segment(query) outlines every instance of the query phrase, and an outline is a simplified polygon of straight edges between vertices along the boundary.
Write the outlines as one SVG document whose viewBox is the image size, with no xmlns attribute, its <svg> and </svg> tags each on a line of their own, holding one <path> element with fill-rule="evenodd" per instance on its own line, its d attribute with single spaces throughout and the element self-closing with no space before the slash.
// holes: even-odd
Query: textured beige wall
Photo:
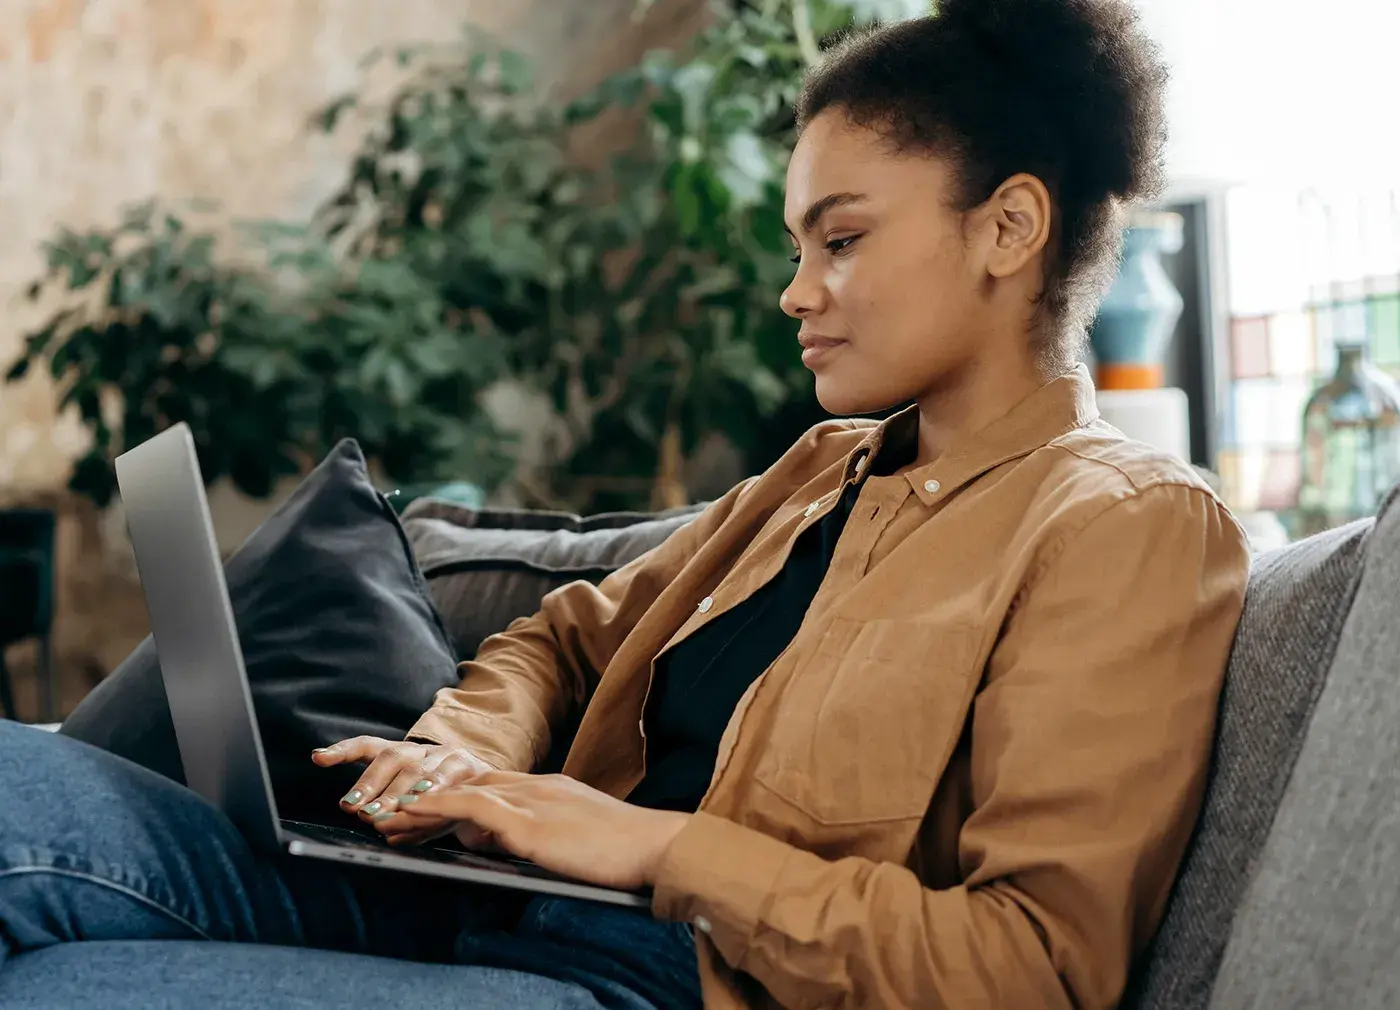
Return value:
<svg viewBox="0 0 1400 1010">
<path fill-rule="evenodd" d="M 544 86 L 572 92 L 655 46 L 683 43 L 706 17 L 706 0 L 659 0 L 636 21 L 637 0 L 0 0 L 0 371 L 7 367 L 39 313 L 18 295 L 41 269 L 40 245 L 60 224 L 79 229 L 114 223 L 122 206 L 153 197 L 172 202 L 211 197 L 222 206 L 212 225 L 238 218 L 303 216 L 338 183 L 354 136 L 326 138 L 305 129 L 309 112 L 358 83 L 360 57 L 375 46 L 454 39 L 466 22 L 535 57 Z M 62 491 L 71 459 L 85 448 L 83 433 L 72 420 L 55 418 L 52 385 L 38 376 L 18 385 L 0 385 L 0 506 L 18 501 L 49 504 L 60 513 L 59 656 L 68 708 L 91 680 L 109 670 L 144 633 L 144 609 L 119 550 L 120 515 L 100 516 Z M 266 511 L 221 487 L 214 490 L 217 525 L 236 543 Z M 22 708 L 32 714 L 27 649 L 9 655 L 17 669 Z M 596 133 L 582 144 L 584 152 L 607 140 Z"/>
<path fill-rule="evenodd" d="M 112 222 L 123 205 L 145 199 L 215 198 L 230 217 L 298 216 L 307 213 L 339 179 L 348 138 L 316 136 L 305 128 L 307 114 L 327 99 L 356 85 L 360 56 L 377 45 L 453 38 L 467 21 L 535 56 L 544 82 L 571 90 L 646 48 L 683 39 L 703 15 L 704 0 L 675 0 L 654 5 L 642 21 L 634 21 L 635 0 L 3 0 L 0 4 L 0 305 L 0 364 L 15 357 L 19 333 L 37 317 L 16 295 L 39 270 L 39 247 L 59 223 L 77 228 Z M 70 425 L 55 425 L 47 383 L 37 381 L 0 389 L 0 496 L 28 493 L 60 484 L 82 436 Z"/>
</svg>

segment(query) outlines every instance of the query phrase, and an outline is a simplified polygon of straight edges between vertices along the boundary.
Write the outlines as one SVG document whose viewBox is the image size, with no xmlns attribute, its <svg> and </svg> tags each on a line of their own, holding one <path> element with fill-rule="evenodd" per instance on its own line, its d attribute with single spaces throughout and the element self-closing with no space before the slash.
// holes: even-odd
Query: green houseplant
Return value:
<svg viewBox="0 0 1400 1010">
<path fill-rule="evenodd" d="M 316 127 L 334 131 L 352 114 L 370 125 L 345 181 L 307 224 L 256 227 L 257 266 L 233 265 L 172 214 L 142 207 L 114 230 L 60 234 L 49 246 L 45 281 L 80 297 L 31 334 L 11 379 L 44 360 L 94 435 L 93 451 L 75 467 L 72 487 L 102 503 L 112 491 L 112 454 L 176 420 L 191 422 L 208 478 L 227 475 L 244 491 L 259 495 L 345 434 L 354 434 L 393 480 L 416 481 L 466 476 L 526 504 L 589 510 L 677 504 L 687 497 L 685 460 L 706 438 L 721 437 L 741 451 L 749 468 L 764 466 L 817 411 L 777 296 L 790 275 L 788 239 L 782 233 L 782 170 L 793 139 L 792 100 L 821 37 L 861 20 L 909 15 L 924 5 L 912 0 L 758 0 L 717 4 L 714 21 L 684 56 L 656 52 L 564 106 L 540 106 L 522 58 L 473 46 L 413 47 L 386 54 L 406 70 L 389 94 L 344 96 L 317 113 Z M 637 117 L 636 140 L 602 169 L 583 169 L 568 153 L 573 128 L 617 108 Z M 531 460 L 495 403 L 524 404 L 538 436 Z"/>
</svg>

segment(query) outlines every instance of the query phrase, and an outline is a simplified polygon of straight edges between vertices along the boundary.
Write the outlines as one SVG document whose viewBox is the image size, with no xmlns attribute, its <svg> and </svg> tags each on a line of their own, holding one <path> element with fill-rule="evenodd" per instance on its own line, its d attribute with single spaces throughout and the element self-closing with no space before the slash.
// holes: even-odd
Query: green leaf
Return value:
<svg viewBox="0 0 1400 1010">
<path fill-rule="evenodd" d="M 716 68 L 705 63 L 697 62 L 682 67 L 672 75 L 670 84 L 680 96 L 682 103 L 684 128 L 690 135 L 698 135 L 703 132 L 706 119 L 706 111 L 710 97 L 710 90 L 717 73 Z"/>
<path fill-rule="evenodd" d="M 156 203 L 152 200 L 130 206 L 123 213 L 120 230 L 124 232 L 146 234 L 151 231 L 152 220 L 156 212 Z"/>
<path fill-rule="evenodd" d="M 384 381 L 389 361 L 392 359 L 392 353 L 388 348 L 381 346 L 376 346 L 369 351 L 362 360 L 359 370 L 360 381 L 369 387 Z"/>
<path fill-rule="evenodd" d="M 429 338 L 411 343 L 407 350 L 408 356 L 423 374 L 430 377 L 439 377 L 452 374 L 459 366 L 461 358 L 461 348 L 456 338 L 445 332 L 438 332 Z"/>
<path fill-rule="evenodd" d="M 500 77 L 500 88 L 507 94 L 523 94 L 531 89 L 533 82 L 532 68 L 528 59 L 518 52 L 504 50 L 498 56 L 498 69 Z"/>
<path fill-rule="evenodd" d="M 27 374 L 31 364 L 31 359 L 27 357 L 22 357 L 6 372 L 5 379 L 6 383 L 10 383 L 18 381 L 24 378 Z"/>
<path fill-rule="evenodd" d="M 653 50 L 644 56 L 639 67 L 640 75 L 643 81 L 655 87 L 669 87 L 671 78 L 676 68 L 676 62 L 674 53 L 663 50 Z"/>
<path fill-rule="evenodd" d="M 386 362 L 384 374 L 385 383 L 390 400 L 395 406 L 402 407 L 412 402 L 418 393 L 419 384 L 415 381 L 406 364 L 400 358 L 392 357 Z"/>
<path fill-rule="evenodd" d="M 358 99 L 354 94 L 347 94 L 336 99 L 319 110 L 313 117 L 313 124 L 324 133 L 329 133 L 333 132 L 343 115 L 347 112 L 357 107 Z"/>
<path fill-rule="evenodd" d="M 673 207 L 681 234 L 688 237 L 694 235 L 699 229 L 701 213 L 700 200 L 693 185 L 693 174 L 687 173 L 682 178 L 682 182 L 672 191 Z"/>
<path fill-rule="evenodd" d="M 47 350 L 59 328 L 76 314 L 76 310 L 66 310 L 57 314 L 46 327 L 27 336 L 26 341 L 26 354 L 32 356 L 37 356 L 42 354 Z"/>
<path fill-rule="evenodd" d="M 256 388 L 263 391 L 270 388 L 280 379 L 280 370 L 278 361 L 275 355 L 269 354 L 262 354 L 255 361 L 249 373 L 250 378 Z"/>
<path fill-rule="evenodd" d="M 568 103 L 565 107 L 563 113 L 564 122 L 569 125 L 574 125 L 595 119 L 609 104 L 605 96 L 597 91 L 580 97 Z"/>
</svg>

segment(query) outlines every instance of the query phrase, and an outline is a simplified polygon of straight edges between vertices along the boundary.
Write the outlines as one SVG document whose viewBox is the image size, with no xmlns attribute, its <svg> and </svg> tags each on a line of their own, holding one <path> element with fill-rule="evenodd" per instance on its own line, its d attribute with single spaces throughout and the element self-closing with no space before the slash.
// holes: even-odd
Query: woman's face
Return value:
<svg viewBox="0 0 1400 1010">
<path fill-rule="evenodd" d="M 964 215 L 954 210 L 953 174 L 943 161 L 929 156 L 898 156 L 873 131 L 850 125 L 840 111 L 828 110 L 807 124 L 787 171 L 785 222 L 800 261 L 794 279 L 781 298 L 782 310 L 799 321 L 804 363 L 815 373 L 817 400 L 833 414 L 869 413 L 922 397 L 950 381 L 974 359 L 980 343 L 988 276 L 964 228 Z"/>
</svg>

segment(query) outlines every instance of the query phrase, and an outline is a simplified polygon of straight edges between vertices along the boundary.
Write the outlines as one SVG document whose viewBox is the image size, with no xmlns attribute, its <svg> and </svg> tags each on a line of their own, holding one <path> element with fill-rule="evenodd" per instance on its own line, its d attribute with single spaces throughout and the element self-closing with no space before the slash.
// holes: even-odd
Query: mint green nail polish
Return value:
<svg viewBox="0 0 1400 1010">
<path fill-rule="evenodd" d="M 353 805 L 359 802 L 363 794 L 361 790 L 352 790 L 342 798 L 341 802 L 349 805 Z"/>
<path fill-rule="evenodd" d="M 384 811 L 373 816 L 372 820 L 376 822 L 382 821 L 394 816 L 393 811 Z"/>
<path fill-rule="evenodd" d="M 408 794 L 398 797 L 398 802 L 400 806 L 417 803 L 420 797 L 416 794 Z"/>
<path fill-rule="evenodd" d="M 430 780 L 424 779 L 415 783 L 411 788 L 411 792 L 416 793 L 421 793 L 430 789 L 433 784 Z"/>
<path fill-rule="evenodd" d="M 378 801 L 373 802 L 368 804 L 363 808 L 363 812 L 370 815 L 376 815 L 382 808 L 382 803 Z"/>
</svg>

